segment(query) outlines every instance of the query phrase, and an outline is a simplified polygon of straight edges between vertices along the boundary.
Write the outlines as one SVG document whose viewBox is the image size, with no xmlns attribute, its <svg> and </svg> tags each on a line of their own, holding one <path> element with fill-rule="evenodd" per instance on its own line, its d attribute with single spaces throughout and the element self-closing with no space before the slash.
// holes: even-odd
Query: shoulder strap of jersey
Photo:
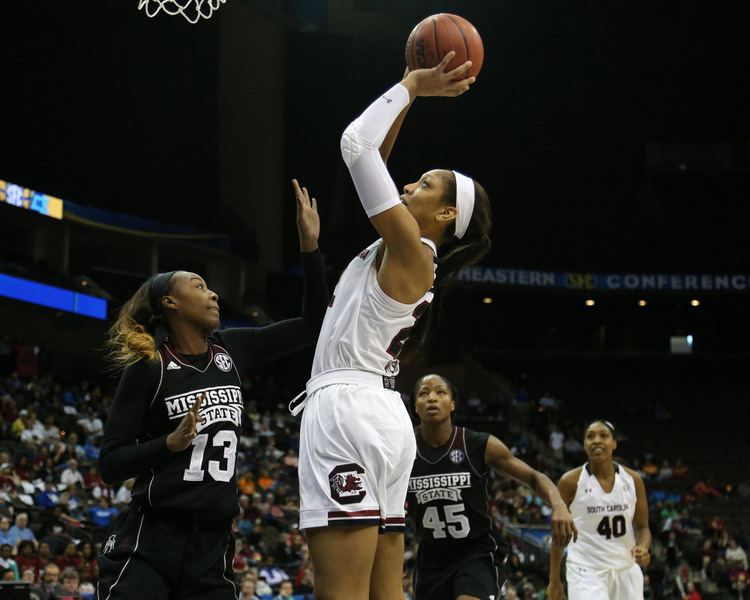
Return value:
<svg viewBox="0 0 750 600">
<path fill-rule="evenodd" d="M 461 426 L 455 426 L 455 434 L 451 444 L 451 450 L 458 449 L 466 452 L 465 436 L 465 428 Z"/>
<path fill-rule="evenodd" d="M 626 467 L 622 466 L 617 463 L 613 463 L 615 470 L 615 475 L 616 481 L 619 480 L 621 484 L 627 487 L 629 485 L 633 486 L 633 492 L 635 492 L 635 479 L 631 473 Z"/>
<path fill-rule="evenodd" d="M 576 482 L 576 485 L 573 496 L 569 505 L 570 506 L 579 498 L 583 491 L 583 489 L 581 485 L 585 478 L 588 477 L 588 463 L 586 463 L 580 468 L 580 472 Z"/>
<path fill-rule="evenodd" d="M 592 475 L 589 463 L 587 462 L 586 462 L 581 470 L 581 472 L 578 479 L 578 483 L 579 483 L 586 477 L 588 477 Z"/>
<path fill-rule="evenodd" d="M 423 244 L 428 246 L 431 250 L 433 254 L 434 258 L 434 262 L 437 263 L 437 249 L 435 243 L 431 240 L 425 237 L 421 237 L 420 240 Z"/>
<path fill-rule="evenodd" d="M 155 390 L 148 407 L 151 407 L 159 394 L 163 381 L 165 359 L 164 361 L 163 346 L 162 346 L 157 350 L 158 360 L 149 360 L 147 363 L 152 380 L 156 382 Z"/>
<path fill-rule="evenodd" d="M 462 439 L 463 445 L 470 467 L 478 477 L 486 476 L 487 466 L 485 462 L 485 452 L 489 437 L 488 433 L 475 431 L 461 427 L 458 437 Z"/>
<path fill-rule="evenodd" d="M 463 446 L 459 446 L 459 438 L 463 439 L 459 432 L 461 428 L 454 426 L 452 432 L 452 436 L 449 442 L 449 447 L 441 455 L 433 457 L 432 449 L 425 445 L 424 440 L 421 435 L 417 434 L 417 456 L 429 464 L 435 464 L 450 454 L 451 451 L 456 448 L 463 448 Z"/>
</svg>

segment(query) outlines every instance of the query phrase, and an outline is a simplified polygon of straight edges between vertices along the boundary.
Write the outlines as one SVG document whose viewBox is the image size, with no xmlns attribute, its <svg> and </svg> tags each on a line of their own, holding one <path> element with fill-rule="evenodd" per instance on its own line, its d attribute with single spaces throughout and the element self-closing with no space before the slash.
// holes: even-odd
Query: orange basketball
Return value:
<svg viewBox="0 0 750 600">
<path fill-rule="evenodd" d="M 468 77 L 477 76 L 482 66 L 484 55 L 483 43 L 477 30 L 469 21 L 457 15 L 446 13 L 439 13 L 426 18 L 416 25 L 409 36 L 406 44 L 405 53 L 406 63 L 410 70 L 422 68 L 431 68 L 437 65 L 448 52 L 455 51 L 456 55 L 448 65 L 447 71 L 457 67 L 467 60 L 471 60 L 473 64 L 468 73 Z"/>
</svg>

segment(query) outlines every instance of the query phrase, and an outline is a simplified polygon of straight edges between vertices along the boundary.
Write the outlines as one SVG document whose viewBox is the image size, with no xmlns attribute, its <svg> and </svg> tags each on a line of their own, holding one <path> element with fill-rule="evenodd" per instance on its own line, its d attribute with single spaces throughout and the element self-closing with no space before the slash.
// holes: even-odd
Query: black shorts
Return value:
<svg viewBox="0 0 750 600">
<path fill-rule="evenodd" d="M 416 567 L 414 579 L 415 600 L 454 600 L 461 595 L 473 596 L 482 600 L 499 600 L 500 594 L 499 577 L 493 554 L 489 553 L 469 558 L 449 567 L 432 569 Z"/>
<path fill-rule="evenodd" d="M 99 569 L 99 580 L 97 584 L 97 600 L 120 600 L 137 598 L 141 600 L 236 600 L 237 592 L 233 580 L 232 563 L 234 552 L 234 543 L 230 523 L 211 523 L 189 518 L 177 519 L 135 508 L 127 507 L 115 520 L 103 544 L 101 553 L 97 558 Z"/>
</svg>

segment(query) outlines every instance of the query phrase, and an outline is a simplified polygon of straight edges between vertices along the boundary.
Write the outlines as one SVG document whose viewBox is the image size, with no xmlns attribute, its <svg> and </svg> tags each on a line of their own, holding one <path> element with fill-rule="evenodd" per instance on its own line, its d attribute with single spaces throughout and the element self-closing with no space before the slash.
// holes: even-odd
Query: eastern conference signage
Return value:
<svg viewBox="0 0 750 600">
<path fill-rule="evenodd" d="M 509 286 L 580 290 L 629 291 L 658 291 L 667 292 L 698 291 L 702 292 L 713 291 L 741 292 L 750 290 L 750 274 L 696 274 L 630 273 L 618 274 L 584 273 L 478 267 L 472 267 L 461 270 L 458 280 L 469 283 L 479 283 Z"/>
</svg>

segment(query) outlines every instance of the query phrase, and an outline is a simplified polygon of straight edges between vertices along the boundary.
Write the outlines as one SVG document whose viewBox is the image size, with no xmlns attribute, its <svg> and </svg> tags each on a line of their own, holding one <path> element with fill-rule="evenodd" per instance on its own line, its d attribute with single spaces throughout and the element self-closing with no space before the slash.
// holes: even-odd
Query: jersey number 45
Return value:
<svg viewBox="0 0 750 600">
<path fill-rule="evenodd" d="M 434 539 L 444 539 L 449 536 L 455 539 L 461 539 L 467 537 L 470 532 L 470 525 L 469 520 L 465 514 L 461 514 L 465 511 L 465 505 L 462 503 L 443 506 L 445 516 L 445 520 L 441 519 L 439 508 L 438 506 L 430 506 L 426 508 L 422 521 L 422 527 L 432 531 Z"/>
</svg>

